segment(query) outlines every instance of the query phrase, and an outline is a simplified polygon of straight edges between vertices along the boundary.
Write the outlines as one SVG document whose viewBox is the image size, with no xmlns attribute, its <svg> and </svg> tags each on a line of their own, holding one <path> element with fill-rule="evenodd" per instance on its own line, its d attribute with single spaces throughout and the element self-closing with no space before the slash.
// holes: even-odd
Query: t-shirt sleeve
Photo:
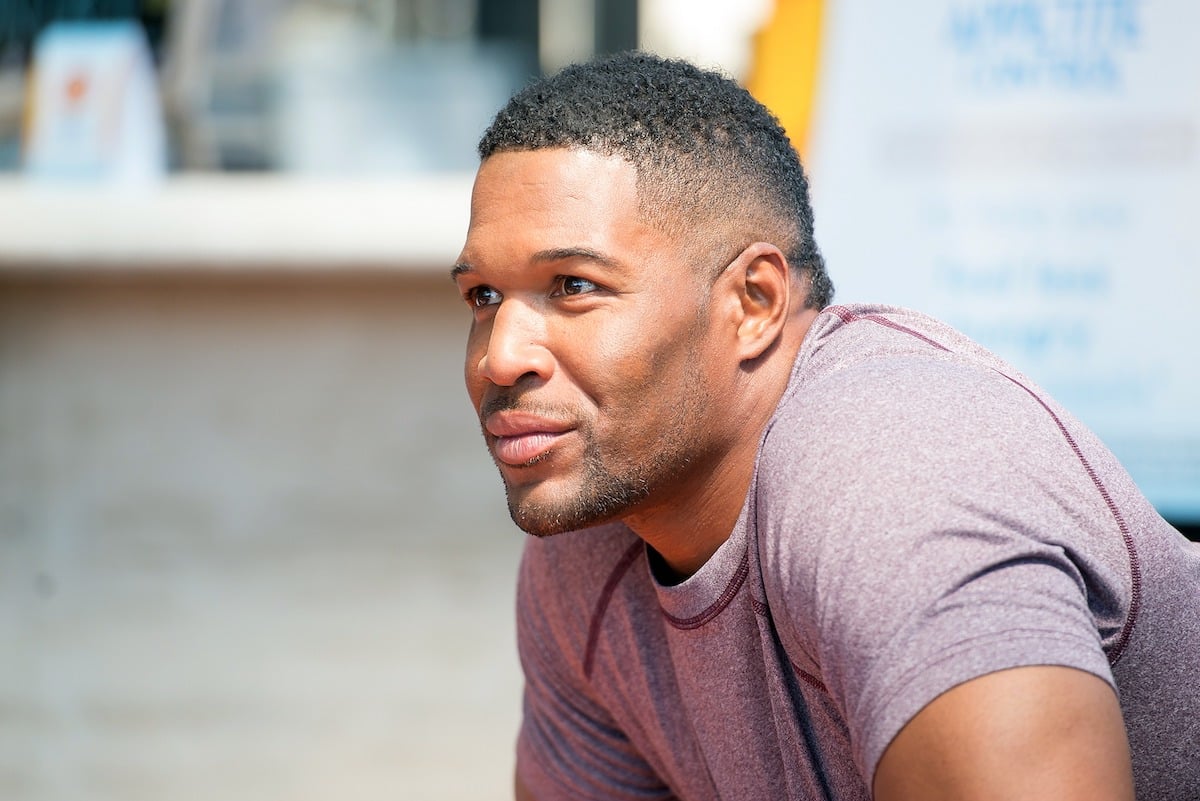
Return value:
<svg viewBox="0 0 1200 801">
<path fill-rule="evenodd" d="M 801 645 L 848 722 L 856 762 L 868 782 L 890 741 L 924 706 L 954 686 L 994 671 L 1021 666 L 1060 665 L 1081 669 L 1114 683 L 1088 596 L 1116 606 L 1124 589 L 1119 576 L 1079 560 L 1080 517 L 1104 515 L 1103 503 L 1058 427 L 1018 386 L 977 375 L 947 380 L 937 370 L 911 383 L 902 403 L 875 403 L 865 397 L 846 408 L 810 409 L 801 421 L 774 432 L 760 472 L 759 506 L 769 596 L 782 607 L 790 641 Z M 809 449 L 805 459 L 783 458 L 801 445 Z M 813 430 L 827 432 L 820 445 L 808 438 Z"/>
<path fill-rule="evenodd" d="M 522 722 L 517 741 L 517 776 L 538 801 L 577 799 L 628 799 L 666 801 L 674 797 L 611 716 L 594 698 L 582 668 L 588 625 L 589 597 L 594 584 L 595 561 L 582 567 L 562 558 L 561 542 L 533 540 L 527 545 L 520 571 L 517 606 L 518 649 L 525 678 Z"/>
</svg>

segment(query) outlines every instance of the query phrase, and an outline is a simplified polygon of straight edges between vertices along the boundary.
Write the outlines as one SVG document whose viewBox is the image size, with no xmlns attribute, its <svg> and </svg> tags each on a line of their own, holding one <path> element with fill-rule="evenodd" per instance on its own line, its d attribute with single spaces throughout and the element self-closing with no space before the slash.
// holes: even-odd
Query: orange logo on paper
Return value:
<svg viewBox="0 0 1200 801">
<path fill-rule="evenodd" d="M 84 74 L 78 73 L 67 80 L 64 87 L 67 100 L 72 103 L 78 103 L 86 96 L 89 86 L 87 78 Z"/>
</svg>

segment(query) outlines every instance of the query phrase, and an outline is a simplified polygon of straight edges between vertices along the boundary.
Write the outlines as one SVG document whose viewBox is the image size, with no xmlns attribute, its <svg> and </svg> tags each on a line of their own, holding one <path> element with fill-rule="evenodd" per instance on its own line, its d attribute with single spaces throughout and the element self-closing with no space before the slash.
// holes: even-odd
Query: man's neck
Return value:
<svg viewBox="0 0 1200 801">
<path fill-rule="evenodd" d="M 790 380 L 794 363 L 808 329 L 819 312 L 811 309 L 793 309 L 776 347 L 748 376 L 746 391 L 738 400 L 737 407 L 742 412 L 726 449 L 719 457 L 692 471 L 670 495 L 633 513 L 623 521 L 659 554 L 672 579 L 682 581 L 699 570 L 730 536 L 740 514 L 750 487 L 762 435 L 773 416 Z"/>
</svg>

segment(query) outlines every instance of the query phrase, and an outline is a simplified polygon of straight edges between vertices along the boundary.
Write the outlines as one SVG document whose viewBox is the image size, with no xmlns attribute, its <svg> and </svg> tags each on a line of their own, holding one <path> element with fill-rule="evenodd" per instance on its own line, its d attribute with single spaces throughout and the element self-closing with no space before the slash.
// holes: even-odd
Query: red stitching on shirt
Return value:
<svg viewBox="0 0 1200 801">
<path fill-rule="evenodd" d="M 662 609 L 662 613 L 669 624 L 678 629 L 689 630 L 702 626 L 717 616 L 732 600 L 740 589 L 749 572 L 749 556 L 747 551 L 743 556 L 738 568 L 723 592 L 713 604 L 699 614 L 689 618 L 678 618 Z"/>
<path fill-rule="evenodd" d="M 600 594 L 590 623 L 583 667 L 585 677 L 590 680 L 594 664 L 595 653 L 599 638 L 603 617 L 614 593 L 621 579 L 643 551 L 643 541 L 637 540 L 626 550 L 613 568 Z"/>
<path fill-rule="evenodd" d="M 895 322 L 881 315 L 860 315 L 844 307 L 837 306 L 826 309 L 836 314 L 847 324 L 859 320 L 867 320 L 897 331 L 908 334 L 942 351 L 950 352 L 950 349 L 934 340 L 915 330 Z"/>
<path fill-rule="evenodd" d="M 789 664 L 796 673 L 798 677 L 806 683 L 823 693 L 828 694 L 828 690 L 820 679 L 799 667 L 794 661 L 789 660 Z"/>
<path fill-rule="evenodd" d="M 1112 498 L 1107 488 L 1079 447 L 1077 443 L 1057 414 L 1035 393 L 1031 389 L 1012 377 L 1001 373 L 1006 378 L 1028 393 L 1051 417 L 1093 483 L 1120 529 L 1130 563 L 1131 585 L 1130 608 L 1121 632 L 1108 657 L 1109 665 L 1115 665 L 1122 655 L 1132 635 L 1132 631 L 1140 611 L 1141 599 L 1141 572 L 1140 561 L 1131 532 L 1123 515 Z"/>
<path fill-rule="evenodd" d="M 794 672 L 800 679 L 814 688 L 827 695 L 829 694 L 827 689 L 821 680 L 814 675 L 803 669 L 793 660 L 789 658 L 788 663 Z M 751 596 L 750 601 L 750 605 L 754 613 L 759 616 L 770 618 L 770 613 L 768 605 Z"/>
<path fill-rule="evenodd" d="M 994 371 L 1025 391 L 1048 413 L 1087 474 L 1117 524 L 1122 536 L 1130 565 L 1131 589 L 1130 606 L 1122 631 L 1107 658 L 1111 666 L 1115 665 L 1121 657 L 1131 638 L 1133 629 L 1140 613 L 1142 580 L 1140 560 L 1133 537 L 1125 518 L 1113 499 L 1106 486 L 1094 469 L 1061 419 L 1042 398 L 1022 382 L 998 370 Z M 943 351 L 950 351 L 946 347 L 916 331 L 879 315 L 860 315 L 845 307 L 837 306 L 826 309 L 836 314 L 846 324 L 859 320 L 868 320 L 900 332 L 907 333 Z"/>
</svg>

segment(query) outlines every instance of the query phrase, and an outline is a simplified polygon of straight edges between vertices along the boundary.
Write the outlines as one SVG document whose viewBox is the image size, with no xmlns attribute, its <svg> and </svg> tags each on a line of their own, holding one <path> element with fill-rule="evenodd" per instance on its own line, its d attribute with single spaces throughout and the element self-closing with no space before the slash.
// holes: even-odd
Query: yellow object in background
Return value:
<svg viewBox="0 0 1200 801">
<path fill-rule="evenodd" d="M 752 62 L 746 85 L 749 91 L 778 117 L 802 158 L 806 157 L 816 96 L 819 67 L 821 32 L 824 0 L 776 0 L 772 16 L 755 38 Z"/>
</svg>

